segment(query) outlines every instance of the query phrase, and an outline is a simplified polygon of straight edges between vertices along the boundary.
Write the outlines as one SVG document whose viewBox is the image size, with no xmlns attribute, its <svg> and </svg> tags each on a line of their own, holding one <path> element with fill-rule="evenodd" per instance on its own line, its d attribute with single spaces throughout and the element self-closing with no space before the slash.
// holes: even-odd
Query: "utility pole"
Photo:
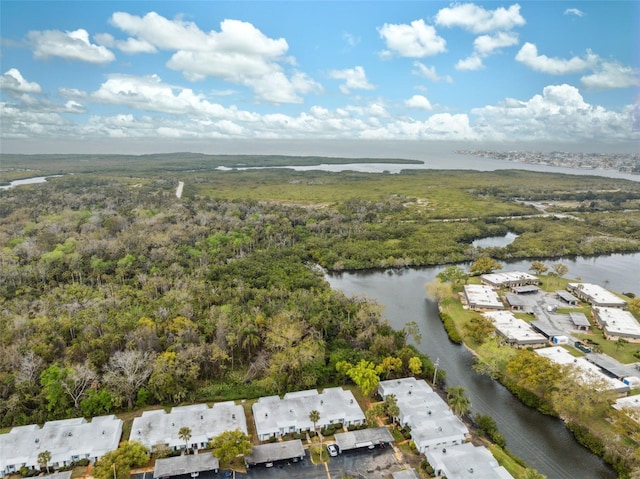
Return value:
<svg viewBox="0 0 640 479">
<path fill-rule="evenodd" d="M 435 388 L 436 385 L 436 377 L 439 365 L 439 356 L 436 360 L 435 365 L 433 380 L 433 384 Z"/>
</svg>

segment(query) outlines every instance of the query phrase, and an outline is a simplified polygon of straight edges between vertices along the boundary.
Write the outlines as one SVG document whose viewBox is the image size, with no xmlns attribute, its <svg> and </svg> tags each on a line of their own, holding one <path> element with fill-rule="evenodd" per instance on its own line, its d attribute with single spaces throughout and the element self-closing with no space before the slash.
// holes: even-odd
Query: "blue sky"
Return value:
<svg viewBox="0 0 640 479">
<path fill-rule="evenodd" d="M 640 2 L 563 2 L 549 1 L 452 3 L 407 1 L 303 1 L 219 2 L 1 1 L 1 27 L 0 86 L 2 151 L 36 151 L 41 144 L 50 152 L 90 150 L 92 145 L 134 144 L 150 152 L 164 144 L 183 151 L 190 143 L 222 140 L 437 140 L 509 142 L 633 142 L 640 139 Z"/>
</svg>

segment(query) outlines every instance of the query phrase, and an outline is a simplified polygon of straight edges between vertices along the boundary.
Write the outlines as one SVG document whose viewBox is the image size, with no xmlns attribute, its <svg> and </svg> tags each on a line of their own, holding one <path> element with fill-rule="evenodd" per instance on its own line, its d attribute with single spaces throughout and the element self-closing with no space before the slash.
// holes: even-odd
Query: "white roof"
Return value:
<svg viewBox="0 0 640 479">
<path fill-rule="evenodd" d="M 613 304 L 625 307 L 627 302 L 599 285 L 587 283 L 568 283 L 567 287 L 577 293 L 578 291 L 588 299 L 590 303 L 595 305 L 602 304 Z"/>
<path fill-rule="evenodd" d="M 184 441 L 178 437 L 179 430 L 183 427 L 190 427 L 192 436 L 189 443 L 207 443 L 220 434 L 226 431 L 232 431 L 238 429 L 248 435 L 244 410 L 241 405 L 237 405 L 232 401 L 215 403 L 211 408 L 206 404 L 199 404 L 188 406 L 174 407 L 169 414 L 162 410 L 144 411 L 142 416 L 134 419 L 129 439 L 138 441 L 150 448 L 159 444 L 167 444 L 171 448 L 181 447 L 185 445 Z"/>
<path fill-rule="evenodd" d="M 481 280 L 485 280 L 493 284 L 505 284 L 511 282 L 518 282 L 523 280 L 535 282 L 539 279 L 535 276 L 526 272 L 514 271 L 512 272 L 505 272 L 493 273 L 485 274 L 481 275 Z"/>
<path fill-rule="evenodd" d="M 621 398 L 618 398 L 612 406 L 616 409 L 626 412 L 631 418 L 640 423 L 640 395 L 634 395 Z"/>
<path fill-rule="evenodd" d="M 378 389 L 383 399 L 392 393 L 395 397 L 400 411 L 399 421 L 410 426 L 412 438 L 417 445 L 423 446 L 451 440 L 463 440 L 468 431 L 464 423 L 452 413 L 447 403 L 423 380 L 417 380 L 413 377 L 381 381 Z"/>
<path fill-rule="evenodd" d="M 310 411 L 317 410 L 320 414 L 320 418 L 315 426 L 320 428 L 329 424 L 360 421 L 365 421 L 364 413 L 355 399 L 351 391 L 337 387 L 335 388 L 325 388 L 321 394 L 316 390 L 299 391 L 286 394 L 281 400 L 279 396 L 272 396 L 260 398 L 252 407 L 254 419 L 258 436 L 287 433 L 293 428 L 299 430 L 313 429 L 314 425 L 309 418 Z"/>
<path fill-rule="evenodd" d="M 470 443 L 467 443 L 453 447 L 431 450 L 426 452 L 427 459 L 436 472 L 451 479 L 513 479 L 506 469 L 499 465 L 488 449 L 482 446 L 477 447 Z"/>
<path fill-rule="evenodd" d="M 93 418 L 91 423 L 82 418 L 46 422 L 42 428 L 32 425 L 13 428 L 8 434 L 0 434 L 0 471 L 11 465 L 17 466 L 38 467 L 37 457 L 40 452 L 47 450 L 51 453 L 51 464 L 73 460 L 74 456 L 91 459 L 98 458 L 110 451 L 117 449 L 122 433 L 122 421 L 113 415 Z"/>
<path fill-rule="evenodd" d="M 633 314 L 628 311 L 615 308 L 600 307 L 596 312 L 599 321 L 605 325 L 605 331 L 610 334 L 615 336 L 640 337 L 640 325 L 633 315 Z"/>
<path fill-rule="evenodd" d="M 501 309 L 505 307 L 498 295 L 490 286 L 482 285 L 465 285 L 464 287 L 465 295 L 469 303 L 472 303 L 478 307 L 483 308 L 483 307 L 490 308 L 497 308 Z"/>
<path fill-rule="evenodd" d="M 537 349 L 534 351 L 540 355 L 548 358 L 556 364 L 565 365 L 571 365 L 579 370 L 582 378 L 585 382 L 602 381 L 607 385 L 606 389 L 611 389 L 621 391 L 630 389 L 621 381 L 610 377 L 603 373 L 599 367 L 588 361 L 583 357 L 574 357 L 565 349 L 561 347 L 550 347 Z"/>
<path fill-rule="evenodd" d="M 483 313 L 483 315 L 491 320 L 498 331 L 509 340 L 522 344 L 532 344 L 547 343 L 548 341 L 545 336 L 533 330 L 529 323 L 516 317 L 511 311 L 493 311 Z"/>
</svg>

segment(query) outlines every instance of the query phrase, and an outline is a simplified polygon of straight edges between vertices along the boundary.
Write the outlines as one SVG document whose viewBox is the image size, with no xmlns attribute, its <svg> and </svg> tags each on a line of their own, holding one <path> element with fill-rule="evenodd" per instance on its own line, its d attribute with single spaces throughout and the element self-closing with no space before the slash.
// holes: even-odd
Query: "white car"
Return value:
<svg viewBox="0 0 640 479">
<path fill-rule="evenodd" d="M 334 457 L 338 455 L 338 451 L 336 446 L 332 444 L 328 444 L 330 445 L 327 445 L 327 450 L 330 456 Z"/>
</svg>

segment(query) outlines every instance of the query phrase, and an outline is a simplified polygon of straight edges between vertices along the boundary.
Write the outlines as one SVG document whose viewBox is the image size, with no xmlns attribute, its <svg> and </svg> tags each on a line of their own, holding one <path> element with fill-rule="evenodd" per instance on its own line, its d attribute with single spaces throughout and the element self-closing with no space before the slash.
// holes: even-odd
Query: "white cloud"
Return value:
<svg viewBox="0 0 640 479">
<path fill-rule="evenodd" d="M 592 89 L 609 89 L 635 87 L 640 86 L 640 72 L 615 62 L 602 62 L 594 73 L 581 77 L 581 83 L 584 87 Z"/>
<path fill-rule="evenodd" d="M 536 71 L 544 73 L 559 75 L 584 71 L 593 62 L 594 58 L 588 56 L 586 60 L 575 56 L 567 60 L 563 59 L 549 57 L 545 55 L 539 55 L 535 44 L 527 42 L 522 47 L 515 57 L 517 61 Z"/>
<path fill-rule="evenodd" d="M 72 60 L 98 64 L 105 64 L 115 60 L 115 55 L 104 46 L 100 45 L 92 44 L 89 39 L 89 34 L 84 28 L 69 32 L 64 32 L 56 30 L 34 31 L 30 31 L 27 36 L 33 48 L 35 58 L 40 59 L 47 59 L 51 57 L 60 57 L 68 60 Z"/>
<path fill-rule="evenodd" d="M 361 39 L 361 38 L 350 33 L 347 32 L 343 33 L 343 39 L 344 39 L 346 43 L 348 48 L 350 49 L 354 47 L 360 43 Z"/>
<path fill-rule="evenodd" d="M 408 99 L 404 101 L 406 107 L 429 111 L 433 109 L 433 108 L 429 100 L 425 96 L 421 95 L 415 95 Z"/>
<path fill-rule="evenodd" d="M 484 8 L 471 3 L 457 4 L 439 10 L 435 17 L 435 24 L 446 27 L 460 27 L 474 33 L 485 33 L 495 31 L 507 31 L 527 23 L 520 13 L 520 5 L 514 4 L 507 9 L 500 7 L 494 10 L 485 10 Z"/>
<path fill-rule="evenodd" d="M 124 43 L 116 43 L 119 47 L 130 53 L 143 51 L 150 52 L 157 48 L 174 52 L 167 64 L 169 68 L 182 72 L 187 79 L 196 81 L 212 77 L 251 88 L 258 100 L 275 103 L 300 103 L 304 100 L 300 95 L 322 91 L 322 86 L 303 73 L 296 71 L 287 74 L 284 67 L 294 64 L 295 60 L 287 56 L 288 44 L 284 38 L 273 39 L 268 37 L 250 23 L 236 20 L 227 19 L 221 22 L 219 31 L 204 32 L 194 23 L 178 19 L 170 20 L 152 11 L 141 17 L 122 12 L 112 14 L 111 24 L 132 36 Z"/>
<path fill-rule="evenodd" d="M 356 66 L 354 69 L 334 70 L 329 72 L 329 76 L 334 79 L 346 80 L 344 81 L 346 82 L 340 85 L 340 91 L 344 94 L 349 94 L 352 90 L 357 89 L 372 90 L 376 87 L 370 83 L 366 77 L 365 70 L 360 66 Z"/>
<path fill-rule="evenodd" d="M 412 74 L 426 78 L 434 82 L 444 81 L 448 83 L 452 83 L 453 81 L 452 77 L 448 75 L 444 76 L 437 75 L 436 69 L 433 65 L 428 67 L 419 61 L 415 60 L 413 63 L 414 69 L 412 70 Z"/>
<path fill-rule="evenodd" d="M 124 41 L 118 41 L 116 44 L 117 48 L 124 52 L 129 54 L 146 53 L 156 53 L 157 51 L 156 47 L 150 43 L 144 40 L 140 40 L 135 38 L 129 38 Z"/>
<path fill-rule="evenodd" d="M 477 37 L 474 41 L 474 51 L 483 57 L 487 56 L 503 48 L 519 44 L 518 43 L 518 34 L 511 32 L 498 32 L 497 34 L 489 35 L 482 35 Z"/>
<path fill-rule="evenodd" d="M 139 110 L 160 112 L 175 115 L 189 115 L 228 119 L 240 115 L 234 108 L 226 108 L 218 104 L 209 102 L 200 95 L 187 88 L 176 87 L 165 83 L 156 75 L 141 77 L 126 75 L 111 75 L 100 87 L 97 91 L 93 92 L 90 96 L 92 100 L 103 103 L 117 105 L 122 105 Z M 247 113 L 243 118 L 248 121 L 252 115 Z"/>
<path fill-rule="evenodd" d="M 378 29 L 379 34 L 385 41 L 388 50 L 382 52 L 384 56 L 388 56 L 394 53 L 404 57 L 421 58 L 427 56 L 431 56 L 446 51 L 446 41 L 438 35 L 434 27 L 430 25 L 426 25 L 422 19 L 412 21 L 410 25 L 404 24 L 385 24 Z"/>
<path fill-rule="evenodd" d="M 576 8 L 569 8 L 565 10 L 564 15 L 574 15 L 579 17 L 583 17 L 585 14 L 584 12 Z"/>
<path fill-rule="evenodd" d="M 497 105 L 492 105 L 472 110 L 472 114 L 477 116 L 476 130 L 482 133 L 485 139 L 498 141 L 506 139 L 564 141 L 574 142 L 601 138 L 627 140 L 640 138 L 639 132 L 633 128 L 633 107 L 629 106 L 618 112 L 607 110 L 603 107 L 591 105 L 585 102 L 578 89 L 569 84 L 545 86 L 541 95 L 536 95 L 527 101 L 508 99 Z"/>
<path fill-rule="evenodd" d="M 13 93 L 41 93 L 41 88 L 39 84 L 35 82 L 27 82 L 18 69 L 11 68 L 0 77 L 0 89 L 7 90 Z"/>
<path fill-rule="evenodd" d="M 476 54 L 473 54 L 465 59 L 460 60 L 456 63 L 455 68 L 462 71 L 474 71 L 483 69 L 484 65 L 480 56 Z"/>
</svg>

